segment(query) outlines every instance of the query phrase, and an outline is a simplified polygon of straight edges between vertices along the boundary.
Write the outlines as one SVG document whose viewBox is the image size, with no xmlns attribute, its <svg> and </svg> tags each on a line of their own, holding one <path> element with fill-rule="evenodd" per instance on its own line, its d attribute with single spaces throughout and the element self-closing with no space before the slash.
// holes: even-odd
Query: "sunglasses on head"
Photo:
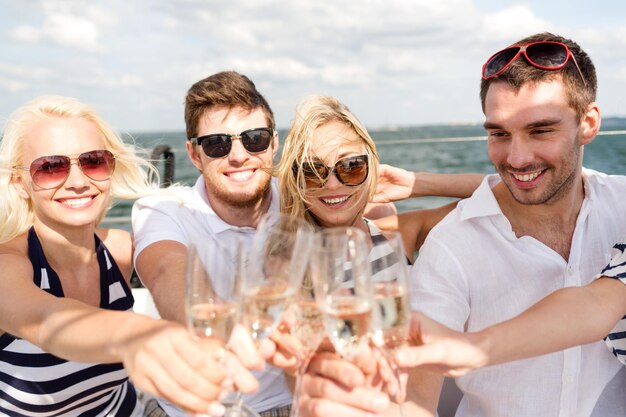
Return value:
<svg viewBox="0 0 626 417">
<path fill-rule="evenodd" d="M 547 41 L 541 41 L 523 45 L 508 47 L 492 55 L 484 64 L 482 70 L 482 77 L 486 80 L 496 77 L 503 72 L 518 58 L 523 55 L 526 59 L 528 63 L 537 68 L 544 70 L 558 70 L 564 67 L 571 57 L 585 86 L 586 81 L 574 56 L 568 46 L 561 42 Z"/>
<path fill-rule="evenodd" d="M 190 139 L 192 143 L 200 145 L 206 155 L 212 158 L 220 158 L 229 154 L 232 148 L 232 141 L 234 137 L 239 137 L 245 149 L 250 153 L 257 153 L 262 152 L 268 149 L 272 141 L 274 129 L 263 127 L 246 130 L 238 135 L 224 134 L 211 134 Z"/>
<path fill-rule="evenodd" d="M 296 162 L 293 166 L 294 174 L 301 170 L 305 180 L 307 188 L 323 187 L 328 180 L 329 176 L 334 173 L 339 181 L 343 184 L 349 186 L 356 186 L 361 184 L 366 180 L 369 171 L 367 155 L 360 155 L 343 158 L 337 161 L 332 168 L 321 162 L 304 162 L 300 165 Z"/>
<path fill-rule="evenodd" d="M 42 189 L 51 189 L 56 188 L 64 183 L 68 178 L 72 164 L 76 163 L 84 174 L 90 179 L 96 181 L 104 181 L 110 179 L 115 167 L 115 157 L 109 150 L 93 150 L 79 154 L 75 159 L 65 155 L 56 155 L 44 156 L 36 159 L 27 167 L 15 166 L 14 169 L 18 169 L 29 170 L 33 183 Z"/>
</svg>

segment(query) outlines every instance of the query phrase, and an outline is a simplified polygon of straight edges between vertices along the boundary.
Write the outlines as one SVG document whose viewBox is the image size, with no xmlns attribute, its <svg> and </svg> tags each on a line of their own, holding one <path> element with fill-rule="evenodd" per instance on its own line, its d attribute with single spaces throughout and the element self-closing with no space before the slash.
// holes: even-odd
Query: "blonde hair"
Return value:
<svg viewBox="0 0 626 417">
<path fill-rule="evenodd" d="M 277 166 L 276 175 L 278 180 L 281 203 L 281 211 L 297 217 L 306 219 L 310 224 L 317 224 L 317 220 L 309 211 L 307 206 L 309 202 L 306 195 L 306 182 L 301 169 L 293 169 L 316 159 L 312 143 L 317 128 L 330 122 L 336 121 L 344 124 L 356 133 L 363 142 L 368 156 L 369 171 L 368 176 L 364 184 L 367 189 L 367 202 L 371 199 L 375 192 L 377 185 L 379 159 L 375 144 L 366 129 L 352 112 L 343 104 L 331 96 L 313 95 L 303 100 L 296 109 L 296 115 L 284 144 L 281 157 Z"/>
<path fill-rule="evenodd" d="M 6 242 L 27 231 L 34 223 L 34 213 L 29 200 L 22 198 L 12 183 L 12 176 L 17 174 L 13 167 L 27 164 L 31 161 L 23 161 L 23 139 L 37 123 L 55 118 L 81 118 L 93 123 L 103 137 L 106 149 L 114 154 L 116 165 L 111 178 L 111 198 L 134 199 L 149 194 L 154 190 L 153 179 L 158 185 L 158 173 L 154 167 L 136 153 L 135 147 L 124 143 L 118 135 L 89 107 L 75 99 L 57 96 L 41 96 L 19 108 L 8 118 L 0 143 L 0 193 L 3 197 L 0 201 L 0 243 Z M 103 218 L 109 206 L 98 217 L 98 222 Z"/>
</svg>

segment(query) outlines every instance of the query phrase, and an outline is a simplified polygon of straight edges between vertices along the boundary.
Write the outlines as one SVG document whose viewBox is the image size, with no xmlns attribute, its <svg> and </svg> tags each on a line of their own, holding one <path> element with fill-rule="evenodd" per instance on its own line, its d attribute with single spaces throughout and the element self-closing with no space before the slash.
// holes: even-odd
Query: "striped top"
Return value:
<svg viewBox="0 0 626 417">
<path fill-rule="evenodd" d="M 626 285 L 626 243 L 618 243 L 613 248 L 611 259 L 609 263 L 604 269 L 599 276 L 605 276 L 611 278 L 617 279 Z M 622 363 L 626 365 L 626 317 L 624 317 L 615 327 L 605 339 L 606 344 L 613 353 Z"/>
<path fill-rule="evenodd" d="M 121 364 L 95 364 L 67 361 L 45 352 L 29 342 L 5 333 L 0 336 L 0 414 L 14 417 L 29 416 L 47 417 L 60 416 L 76 416 L 95 417 L 102 416 L 133 417 L 141 414 L 134 387 L 129 382 L 127 373 Z M 133 304 L 132 294 L 116 264 L 101 240 L 95 235 L 95 242 L 100 270 L 100 308 L 125 311 L 131 309 Z M 64 296 L 60 280 L 45 258 L 40 242 L 32 227 L 28 236 L 29 255 L 34 271 L 34 283 L 43 290 L 58 297 Z"/>
</svg>

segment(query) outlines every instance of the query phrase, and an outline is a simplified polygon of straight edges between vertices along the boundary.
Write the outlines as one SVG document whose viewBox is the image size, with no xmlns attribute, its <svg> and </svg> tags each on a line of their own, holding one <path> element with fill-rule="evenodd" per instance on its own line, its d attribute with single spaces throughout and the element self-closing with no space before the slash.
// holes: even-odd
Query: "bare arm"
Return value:
<svg viewBox="0 0 626 417">
<path fill-rule="evenodd" d="M 383 164 L 380 164 L 379 177 L 377 192 L 372 201 L 378 203 L 382 203 L 396 201 L 412 197 L 435 196 L 463 198 L 469 197 L 482 181 L 484 174 L 469 173 L 459 174 L 443 174 L 424 172 L 412 172 L 399 168 Z"/>
<path fill-rule="evenodd" d="M 159 313 L 163 318 L 185 324 L 184 300 L 185 294 L 185 270 L 187 247 L 181 243 L 169 240 L 154 242 L 148 246 L 138 254 L 135 267 L 142 281 L 150 291 L 153 297 Z"/>
<path fill-rule="evenodd" d="M 401 233 L 406 252 L 408 256 L 412 257 L 414 251 L 420 248 L 432 228 L 452 210 L 456 207 L 457 202 L 454 202 L 437 208 L 429 209 L 414 210 L 398 214 L 397 216 L 386 217 L 375 221 L 376 225 L 382 230 L 396 230 Z"/>
<path fill-rule="evenodd" d="M 626 315 L 626 286 L 618 280 L 609 278 L 600 278 L 584 287 L 571 287 L 556 291 L 520 315 L 508 321 L 486 329 L 478 334 L 479 338 L 487 348 L 489 364 L 495 364 L 535 356 L 597 341 L 606 336 L 620 319 Z"/>
<path fill-rule="evenodd" d="M 222 383 L 228 373 L 217 361 L 216 351 L 220 347 L 208 340 L 197 341 L 179 324 L 153 319 L 130 312 L 100 309 L 71 298 L 53 296 L 37 287 L 32 280 L 33 270 L 30 262 L 25 255 L 5 252 L 0 257 L 0 267 L 6 274 L 0 282 L 0 294 L 12 294 L 0 303 L 0 329 L 28 341 L 46 351 L 59 357 L 74 361 L 96 363 L 123 363 L 133 383 L 141 389 L 169 400 L 186 410 L 196 412 L 205 412 L 219 398 L 223 391 Z M 232 359 L 230 367 L 234 371 L 234 380 L 243 391 L 251 391 L 258 387 L 257 380 L 237 361 Z M 265 364 L 250 341 L 237 343 L 241 347 L 248 342 L 249 349 L 237 353 L 245 366 L 260 368 Z"/>
<path fill-rule="evenodd" d="M 397 355 L 398 362 L 405 366 L 421 366 L 453 376 L 459 376 L 480 367 L 541 355 L 579 345 L 597 341 L 605 337 L 620 319 L 626 315 L 626 286 L 618 280 L 607 278 L 600 278 L 584 287 L 571 287 L 558 290 L 545 298 L 515 318 L 474 333 L 461 333 L 453 331 L 417 313 L 413 316 L 412 331 L 420 346 L 407 348 Z"/>
</svg>

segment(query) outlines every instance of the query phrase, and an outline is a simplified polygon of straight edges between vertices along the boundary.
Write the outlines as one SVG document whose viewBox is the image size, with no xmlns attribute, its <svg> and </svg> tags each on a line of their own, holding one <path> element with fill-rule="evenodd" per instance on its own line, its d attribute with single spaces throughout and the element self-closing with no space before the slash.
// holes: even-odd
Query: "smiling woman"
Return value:
<svg viewBox="0 0 626 417">
<path fill-rule="evenodd" d="M 147 173 L 154 169 L 138 156 L 90 109 L 76 100 L 60 97 L 41 97 L 20 108 L 8 120 L 0 146 L 0 195 L 0 269 L 4 272 L 0 284 L 0 294 L 8 295 L 0 304 L 0 367 L 3 372 L 0 415 L 45 416 L 50 415 L 137 416 L 143 413 L 131 380 L 143 391 L 169 399 L 190 412 L 206 412 L 212 405 L 222 392 L 221 384 L 226 375 L 216 363 L 215 346 L 197 341 L 180 325 L 132 313 L 133 299 L 129 286 L 132 264 L 132 244 L 129 233 L 119 230 L 97 228 L 98 223 L 111 205 L 112 197 L 131 198 L 152 192 Z M 192 387 L 183 388 L 190 377 L 195 381 Z M 243 379 L 253 377 L 244 372 Z"/>
</svg>

